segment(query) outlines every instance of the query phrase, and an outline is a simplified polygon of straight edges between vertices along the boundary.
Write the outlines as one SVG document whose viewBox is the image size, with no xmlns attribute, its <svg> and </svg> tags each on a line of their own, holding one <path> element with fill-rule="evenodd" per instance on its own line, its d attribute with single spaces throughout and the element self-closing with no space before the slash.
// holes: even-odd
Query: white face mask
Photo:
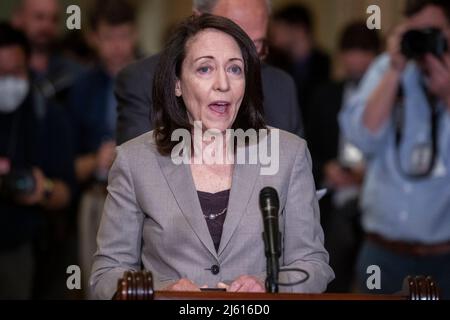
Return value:
<svg viewBox="0 0 450 320">
<path fill-rule="evenodd" d="M 23 103 L 29 91 L 29 83 L 27 80 L 10 76 L 5 77 L 0 77 L 0 113 L 11 113 L 17 110 L 19 106 Z"/>
</svg>

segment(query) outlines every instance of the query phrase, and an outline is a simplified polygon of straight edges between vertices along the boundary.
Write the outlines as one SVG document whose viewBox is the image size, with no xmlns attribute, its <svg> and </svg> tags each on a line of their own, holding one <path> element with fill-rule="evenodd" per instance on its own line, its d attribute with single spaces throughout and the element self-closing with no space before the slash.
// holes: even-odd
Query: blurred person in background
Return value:
<svg viewBox="0 0 450 320">
<path fill-rule="evenodd" d="M 368 30 L 365 21 L 351 23 L 345 27 L 340 37 L 338 57 L 343 79 L 321 85 L 311 97 L 311 114 L 307 130 L 310 134 L 308 142 L 312 153 L 314 173 L 317 185 L 330 191 L 326 197 L 320 201 L 322 225 L 325 233 L 325 244 L 330 256 L 330 264 L 335 272 L 337 278 L 328 286 L 328 291 L 335 292 L 349 292 L 354 278 L 354 266 L 360 244 L 363 238 L 360 223 L 360 211 L 358 205 L 359 194 L 364 172 L 364 162 L 362 154 L 358 149 L 343 138 L 338 122 L 338 114 L 349 102 L 355 95 L 359 83 L 372 62 L 380 52 L 381 42 L 376 30 Z"/>
<path fill-rule="evenodd" d="M 296 84 L 303 119 L 305 126 L 310 122 L 309 116 L 311 112 L 310 99 L 312 93 L 320 84 L 329 80 L 331 63 L 329 56 L 318 47 L 314 40 L 314 23 L 312 15 L 308 8 L 299 4 L 293 4 L 285 7 L 274 13 L 270 27 L 270 42 L 273 47 L 274 55 L 268 58 L 269 63 L 276 65 L 287 67 L 287 71 L 293 76 Z M 286 56 L 289 63 L 282 61 L 278 58 L 277 52 L 281 53 L 281 57 Z M 307 131 L 306 138 L 309 139 Z"/>
<path fill-rule="evenodd" d="M 120 144 L 149 131 L 153 128 L 152 117 L 152 92 L 154 71 L 159 61 L 160 55 L 155 55 L 130 65 L 121 72 L 118 77 L 115 91 L 118 102 L 118 115 L 117 142 Z M 264 96 L 264 107 L 265 119 L 269 125 L 303 136 L 303 126 L 299 109 L 295 85 L 292 78 L 281 70 L 264 63 L 261 68 Z M 193 0 L 193 12 L 197 14 L 208 13 L 228 18 L 235 22 L 247 33 L 254 43 L 261 59 L 264 59 L 267 53 L 266 36 L 271 6 L 271 0 Z"/>
<path fill-rule="evenodd" d="M 102 0 L 95 3 L 90 17 L 91 32 L 89 36 L 93 45 L 98 58 L 97 64 L 77 80 L 70 94 L 70 107 L 76 157 L 75 165 L 77 181 L 81 186 L 81 192 L 84 192 L 79 211 L 79 237 L 81 266 L 84 274 L 88 274 L 91 267 L 91 262 L 96 246 L 95 239 L 104 201 L 106 196 L 106 183 L 108 172 L 115 155 L 115 140 L 117 116 L 116 109 L 117 104 L 113 91 L 114 81 L 119 71 L 134 60 L 136 56 L 137 36 L 134 7 L 127 0 Z"/>
<path fill-rule="evenodd" d="M 69 205 L 71 197 L 71 187 L 73 179 L 73 161 L 70 148 L 67 119 L 61 109 L 49 103 L 44 113 L 36 113 L 36 93 L 32 85 L 33 81 L 28 66 L 30 55 L 30 47 L 24 34 L 5 23 L 0 23 L 0 217 L 2 228 L 0 239 L 0 299 L 28 299 L 33 297 L 33 290 L 37 285 L 35 281 L 39 278 L 39 262 L 35 259 L 36 241 L 40 237 L 48 219 L 58 211 L 62 210 Z"/>
<path fill-rule="evenodd" d="M 90 68 L 95 64 L 96 60 L 95 54 L 91 46 L 88 42 L 87 35 L 81 30 L 72 30 L 64 35 L 59 44 L 60 49 L 63 55 L 69 59 L 74 61 L 79 64 L 85 68 Z"/>
<path fill-rule="evenodd" d="M 65 104 L 67 95 L 67 90 L 72 85 L 74 80 L 82 71 L 82 67 L 73 61 L 64 57 L 58 49 L 58 43 L 60 35 L 60 20 L 62 12 L 62 8 L 58 0 L 19 0 L 17 5 L 13 13 L 11 21 L 14 27 L 23 31 L 28 39 L 31 47 L 31 53 L 29 61 L 30 68 L 34 75 L 34 81 L 39 89 L 45 97 L 52 98 L 56 95 Z"/>
<path fill-rule="evenodd" d="M 367 171 L 362 194 L 362 224 L 367 236 L 358 258 L 358 284 L 361 291 L 369 291 L 366 284 L 368 266 L 375 265 L 381 269 L 381 288 L 370 292 L 394 293 L 405 276 L 411 274 L 423 274 L 432 276 L 440 286 L 444 298 L 450 298 L 450 103 L 450 53 L 438 51 L 449 41 L 450 21 L 450 5 L 449 1 L 429 0 L 408 0 L 406 4 L 406 19 L 390 36 L 387 43 L 387 52 L 378 58 L 368 71 L 355 97 L 342 112 L 340 121 L 346 137 L 363 152 L 367 161 Z M 435 36 L 431 38 L 429 28 L 435 28 Z"/>
</svg>

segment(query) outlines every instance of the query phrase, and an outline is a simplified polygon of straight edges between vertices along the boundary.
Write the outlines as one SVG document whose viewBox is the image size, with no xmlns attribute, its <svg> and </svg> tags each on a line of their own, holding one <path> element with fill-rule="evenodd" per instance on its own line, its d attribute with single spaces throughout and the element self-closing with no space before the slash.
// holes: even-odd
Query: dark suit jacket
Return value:
<svg viewBox="0 0 450 320">
<path fill-rule="evenodd" d="M 121 144 L 129 140 L 149 131 L 154 127 L 150 119 L 151 115 L 152 101 L 152 92 L 153 78 L 160 55 L 155 55 L 134 63 L 125 68 L 118 76 L 116 82 L 115 92 L 118 104 L 117 144 Z M 303 127 L 297 97 L 295 85 L 292 78 L 282 70 L 263 64 L 262 67 L 262 77 L 264 97 L 264 108 L 266 121 L 268 125 L 302 136 L 303 134 Z"/>
<path fill-rule="evenodd" d="M 338 120 L 338 115 L 342 106 L 345 82 L 329 82 L 319 87 L 312 96 L 311 101 L 311 111 L 310 120 L 306 129 L 308 139 L 308 143 L 313 160 L 313 171 L 317 185 L 320 185 L 323 175 L 323 166 L 329 161 L 337 158 L 338 154 L 340 131 Z"/>
<path fill-rule="evenodd" d="M 114 80 L 109 76 L 99 67 L 95 67 L 78 78 L 70 94 L 70 107 L 71 119 L 74 135 L 74 142 L 75 150 L 78 155 L 96 152 L 103 142 L 114 138 L 115 131 L 113 133 L 107 120 L 108 114 L 108 90 L 110 90 Z"/>
</svg>

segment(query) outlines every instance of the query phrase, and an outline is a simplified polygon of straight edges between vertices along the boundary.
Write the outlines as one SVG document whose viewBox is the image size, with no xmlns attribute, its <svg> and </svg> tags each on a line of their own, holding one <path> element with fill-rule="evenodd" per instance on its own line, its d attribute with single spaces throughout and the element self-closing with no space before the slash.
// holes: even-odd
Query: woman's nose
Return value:
<svg viewBox="0 0 450 320">
<path fill-rule="evenodd" d="M 229 82 L 228 75 L 225 70 L 221 69 L 218 69 L 220 70 L 216 73 L 215 82 L 215 90 L 222 91 L 228 91 L 230 87 Z"/>
</svg>

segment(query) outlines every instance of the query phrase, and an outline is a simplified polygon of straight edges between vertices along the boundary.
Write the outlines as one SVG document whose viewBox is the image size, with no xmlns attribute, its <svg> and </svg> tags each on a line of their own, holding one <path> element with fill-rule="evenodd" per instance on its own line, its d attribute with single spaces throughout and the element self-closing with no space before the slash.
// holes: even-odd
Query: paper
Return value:
<svg viewBox="0 0 450 320">
<path fill-rule="evenodd" d="M 316 193 L 317 199 L 320 200 L 326 195 L 327 191 L 327 189 L 319 189 L 321 190 L 317 190 Z"/>
</svg>

